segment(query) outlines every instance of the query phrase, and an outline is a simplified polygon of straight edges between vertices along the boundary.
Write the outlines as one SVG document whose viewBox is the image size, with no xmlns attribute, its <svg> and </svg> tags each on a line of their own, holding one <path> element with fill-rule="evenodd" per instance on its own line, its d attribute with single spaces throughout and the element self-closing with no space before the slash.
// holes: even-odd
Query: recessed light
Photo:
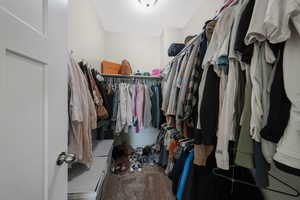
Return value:
<svg viewBox="0 0 300 200">
<path fill-rule="evenodd" d="M 159 0 L 138 0 L 139 3 L 143 6 L 147 8 L 153 7 L 158 1 Z"/>
</svg>

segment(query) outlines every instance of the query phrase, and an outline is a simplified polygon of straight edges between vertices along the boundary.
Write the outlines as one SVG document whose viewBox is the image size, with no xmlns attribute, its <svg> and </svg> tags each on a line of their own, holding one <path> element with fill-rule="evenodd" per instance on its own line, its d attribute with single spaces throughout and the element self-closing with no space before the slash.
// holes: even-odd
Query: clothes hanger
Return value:
<svg viewBox="0 0 300 200">
<path fill-rule="evenodd" d="M 233 2 L 231 2 L 231 4 L 227 7 L 231 7 L 236 5 L 241 1 L 242 2 L 244 0 L 233 0 Z"/>
<path fill-rule="evenodd" d="M 281 194 L 293 197 L 298 197 L 300 196 L 300 192 L 295 188 L 291 186 L 285 182 L 281 180 L 273 175 L 269 173 L 268 175 L 278 182 L 290 189 L 294 191 L 295 192 L 294 194 L 270 188 L 262 188 L 264 190 L 265 190 Z M 238 183 L 246 185 L 253 187 L 259 188 L 262 189 L 256 185 L 248 182 L 236 179 L 234 179 L 234 169 L 236 166 L 234 165 L 229 167 L 232 168 L 233 168 L 233 172 L 232 177 L 228 177 L 224 175 L 217 173 L 217 170 L 221 170 L 218 168 L 214 168 L 212 172 L 213 172 L 213 174 L 219 177 L 223 178 L 232 182 L 232 189 L 233 191 L 233 187 L 234 183 Z"/>
<path fill-rule="evenodd" d="M 103 82 L 105 81 L 104 77 L 102 76 L 98 73 L 97 72 L 97 76 L 96 76 L 98 80 L 98 81 Z"/>
<path fill-rule="evenodd" d="M 186 147 L 190 144 L 193 144 L 194 143 L 194 139 L 189 139 L 188 141 L 182 142 L 180 144 L 181 147 Z"/>
<path fill-rule="evenodd" d="M 190 140 L 189 138 L 182 138 L 184 139 L 180 139 L 178 142 L 180 143 Z"/>
<path fill-rule="evenodd" d="M 79 62 L 77 63 L 82 63 L 82 65 L 86 65 L 87 64 L 85 60 L 83 58 L 79 59 Z"/>
<path fill-rule="evenodd" d="M 188 143 L 184 146 L 183 147 L 181 146 L 179 147 L 183 148 L 184 151 L 189 151 L 190 153 L 193 149 L 194 151 L 194 144 L 195 143 L 192 142 Z"/>
</svg>

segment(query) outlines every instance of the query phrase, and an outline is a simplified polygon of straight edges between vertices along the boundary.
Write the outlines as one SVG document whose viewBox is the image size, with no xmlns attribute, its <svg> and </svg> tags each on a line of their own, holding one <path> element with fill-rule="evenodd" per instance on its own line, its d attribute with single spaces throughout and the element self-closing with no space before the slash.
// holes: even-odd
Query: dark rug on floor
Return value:
<svg viewBox="0 0 300 200">
<path fill-rule="evenodd" d="M 173 193 L 172 195 L 171 183 L 167 176 L 164 175 L 162 169 L 156 166 L 144 166 L 142 172 L 128 172 L 122 175 L 113 174 L 108 177 L 108 181 L 103 195 L 103 200 L 175 200 Z"/>
</svg>

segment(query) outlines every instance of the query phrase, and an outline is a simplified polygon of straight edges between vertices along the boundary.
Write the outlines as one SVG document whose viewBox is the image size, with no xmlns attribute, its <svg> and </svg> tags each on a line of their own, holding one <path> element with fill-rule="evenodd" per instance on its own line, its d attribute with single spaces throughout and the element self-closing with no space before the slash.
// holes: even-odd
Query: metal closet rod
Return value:
<svg viewBox="0 0 300 200">
<path fill-rule="evenodd" d="M 109 74 L 101 74 L 103 73 L 99 74 L 104 77 L 111 78 L 117 78 L 132 79 L 144 79 L 157 80 L 161 80 L 161 77 L 148 76 L 136 75 L 121 75 L 115 74 L 117 75 Z"/>
</svg>

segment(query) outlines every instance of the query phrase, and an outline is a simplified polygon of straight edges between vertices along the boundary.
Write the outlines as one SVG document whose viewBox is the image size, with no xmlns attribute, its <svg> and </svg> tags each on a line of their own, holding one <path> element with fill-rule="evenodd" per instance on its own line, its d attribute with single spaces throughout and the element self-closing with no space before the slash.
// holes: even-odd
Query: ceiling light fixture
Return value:
<svg viewBox="0 0 300 200">
<path fill-rule="evenodd" d="M 143 6 L 147 8 L 153 7 L 158 1 L 159 0 L 138 0 L 139 3 Z"/>
</svg>

